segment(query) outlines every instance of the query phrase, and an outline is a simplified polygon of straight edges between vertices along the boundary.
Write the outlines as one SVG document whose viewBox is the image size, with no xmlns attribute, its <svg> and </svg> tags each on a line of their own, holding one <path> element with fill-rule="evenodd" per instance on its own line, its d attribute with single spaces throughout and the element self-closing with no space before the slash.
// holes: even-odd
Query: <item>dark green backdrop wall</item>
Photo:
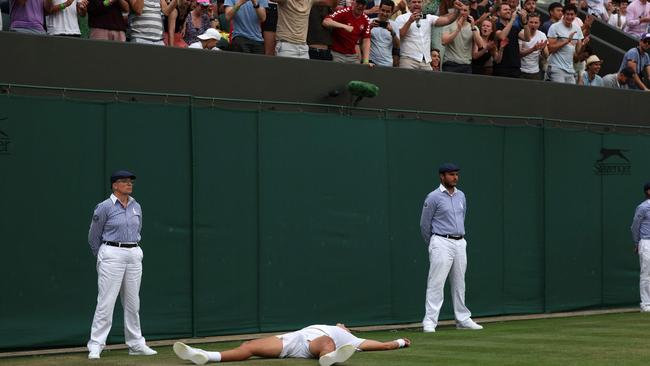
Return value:
<svg viewBox="0 0 650 366">
<path fill-rule="evenodd" d="M 604 134 L 556 128 L 479 125 L 400 118 L 372 118 L 327 114 L 236 110 L 164 104 L 90 102 L 4 95 L 0 97 L 0 271 L 0 350 L 77 345 L 87 341 L 96 297 L 95 261 L 85 242 L 93 206 L 108 195 L 108 176 L 113 169 L 132 169 L 138 176 L 134 195 L 144 207 L 143 249 L 145 253 L 141 317 L 146 338 L 155 339 L 293 329 L 310 323 L 343 321 L 351 325 L 415 322 L 422 317 L 428 259 L 426 248 L 419 235 L 418 223 L 423 197 L 437 186 L 436 166 L 445 161 L 455 161 L 463 168 L 461 186 L 468 198 L 468 244 L 467 301 L 475 316 L 547 312 L 638 303 L 638 261 L 633 253 L 628 229 L 650 158 L 650 137 L 643 135 Z M 597 175 L 593 169 L 602 148 L 623 149 L 628 162 L 614 155 L 605 162 L 630 169 L 630 175 Z M 121 309 L 118 304 L 110 342 L 122 341 Z M 453 312 L 446 302 L 442 317 L 451 319 Z"/>
</svg>

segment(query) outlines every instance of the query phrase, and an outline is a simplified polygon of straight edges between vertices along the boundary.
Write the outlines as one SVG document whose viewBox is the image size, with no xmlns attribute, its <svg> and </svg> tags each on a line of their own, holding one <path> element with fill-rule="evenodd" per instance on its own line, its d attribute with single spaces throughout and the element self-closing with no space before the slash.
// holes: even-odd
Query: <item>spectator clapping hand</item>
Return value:
<svg viewBox="0 0 650 366">
<path fill-rule="evenodd" d="M 534 48 L 536 49 L 534 50 L 540 50 L 544 49 L 547 45 L 547 41 L 545 40 L 543 41 L 541 41 L 535 44 Z"/>
</svg>

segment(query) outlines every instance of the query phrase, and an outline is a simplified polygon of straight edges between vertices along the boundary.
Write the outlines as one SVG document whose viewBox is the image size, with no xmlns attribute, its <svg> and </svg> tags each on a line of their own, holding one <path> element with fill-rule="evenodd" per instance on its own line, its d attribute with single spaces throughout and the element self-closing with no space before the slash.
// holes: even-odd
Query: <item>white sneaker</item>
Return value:
<svg viewBox="0 0 650 366">
<path fill-rule="evenodd" d="M 319 358 L 319 362 L 320 366 L 329 366 L 338 363 L 344 362 L 350 358 L 354 354 L 356 350 L 354 346 L 350 345 L 344 345 L 331 352 L 326 354 Z"/>
<path fill-rule="evenodd" d="M 650 307 L 641 307 L 640 313 L 641 312 L 650 312 Z"/>
<path fill-rule="evenodd" d="M 436 332 L 436 327 L 431 325 L 424 325 L 423 328 L 423 332 L 426 333 L 432 333 Z"/>
<path fill-rule="evenodd" d="M 467 320 L 460 322 L 457 323 L 456 326 L 457 329 L 474 330 L 480 330 L 484 328 L 480 325 L 476 323 L 470 318 L 467 319 Z"/>
<path fill-rule="evenodd" d="M 95 359 L 100 359 L 101 349 L 99 348 L 93 348 L 95 349 L 91 349 L 88 355 L 88 359 L 92 360 Z"/>
<path fill-rule="evenodd" d="M 209 359 L 207 353 L 200 349 L 193 348 L 181 342 L 176 342 L 173 346 L 173 350 L 178 357 L 184 360 L 188 360 L 198 365 L 202 365 L 207 363 Z"/>
<path fill-rule="evenodd" d="M 148 356 L 157 354 L 157 352 L 146 345 L 142 344 L 144 345 L 139 345 L 135 347 L 129 349 L 129 355 L 143 355 Z"/>
</svg>

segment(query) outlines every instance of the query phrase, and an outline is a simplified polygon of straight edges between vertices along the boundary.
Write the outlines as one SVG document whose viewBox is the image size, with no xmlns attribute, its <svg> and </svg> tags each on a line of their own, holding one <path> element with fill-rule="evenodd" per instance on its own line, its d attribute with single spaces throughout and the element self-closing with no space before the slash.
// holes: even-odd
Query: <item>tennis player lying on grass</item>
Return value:
<svg viewBox="0 0 650 366">
<path fill-rule="evenodd" d="M 265 358 L 319 358 L 320 366 L 328 366 L 345 361 L 351 357 L 355 351 L 371 351 L 392 350 L 409 346 L 411 342 L 407 339 L 399 339 L 387 342 L 383 342 L 358 338 L 351 334 L 344 324 L 339 323 L 335 326 L 323 325 L 312 325 L 297 331 L 281 335 L 267 337 L 245 342 L 237 348 L 220 352 L 212 352 L 190 347 L 180 342 L 176 342 L 173 347 L 177 356 L 184 360 L 188 360 L 200 366 L 210 361 L 217 362 L 240 361 L 246 360 L 254 356 Z"/>
</svg>

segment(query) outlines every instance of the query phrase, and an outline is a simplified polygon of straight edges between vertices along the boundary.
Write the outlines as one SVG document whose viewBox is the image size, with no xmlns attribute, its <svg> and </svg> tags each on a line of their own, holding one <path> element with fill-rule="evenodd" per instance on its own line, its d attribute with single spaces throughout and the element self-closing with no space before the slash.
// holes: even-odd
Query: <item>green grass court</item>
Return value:
<svg viewBox="0 0 650 366">
<path fill-rule="evenodd" d="M 395 351 L 358 353 L 342 365 L 358 366 L 465 365 L 497 366 L 512 365 L 557 365 L 561 366 L 578 365 L 650 365 L 650 313 L 622 313 L 613 314 L 489 323 L 485 323 L 485 329 L 480 331 L 461 331 L 451 327 L 440 327 L 435 334 L 423 334 L 419 328 L 394 331 L 356 332 L 358 337 L 387 340 L 403 337 L 412 339 L 412 347 Z M 0 365 L 27 366 L 63 365 L 67 366 L 86 365 L 114 366 L 121 365 L 147 366 L 152 365 L 194 365 L 176 358 L 171 346 L 155 347 L 159 354 L 151 357 L 127 356 L 128 350 L 103 351 L 100 361 L 88 361 L 86 353 L 81 353 L 47 356 L 32 356 L 13 358 L 0 358 Z M 257 359 L 228 365 L 315 366 L 319 365 L 316 360 L 280 359 L 267 360 Z M 236 346 L 241 342 L 221 342 L 195 346 L 212 350 L 222 350 Z"/>
</svg>

